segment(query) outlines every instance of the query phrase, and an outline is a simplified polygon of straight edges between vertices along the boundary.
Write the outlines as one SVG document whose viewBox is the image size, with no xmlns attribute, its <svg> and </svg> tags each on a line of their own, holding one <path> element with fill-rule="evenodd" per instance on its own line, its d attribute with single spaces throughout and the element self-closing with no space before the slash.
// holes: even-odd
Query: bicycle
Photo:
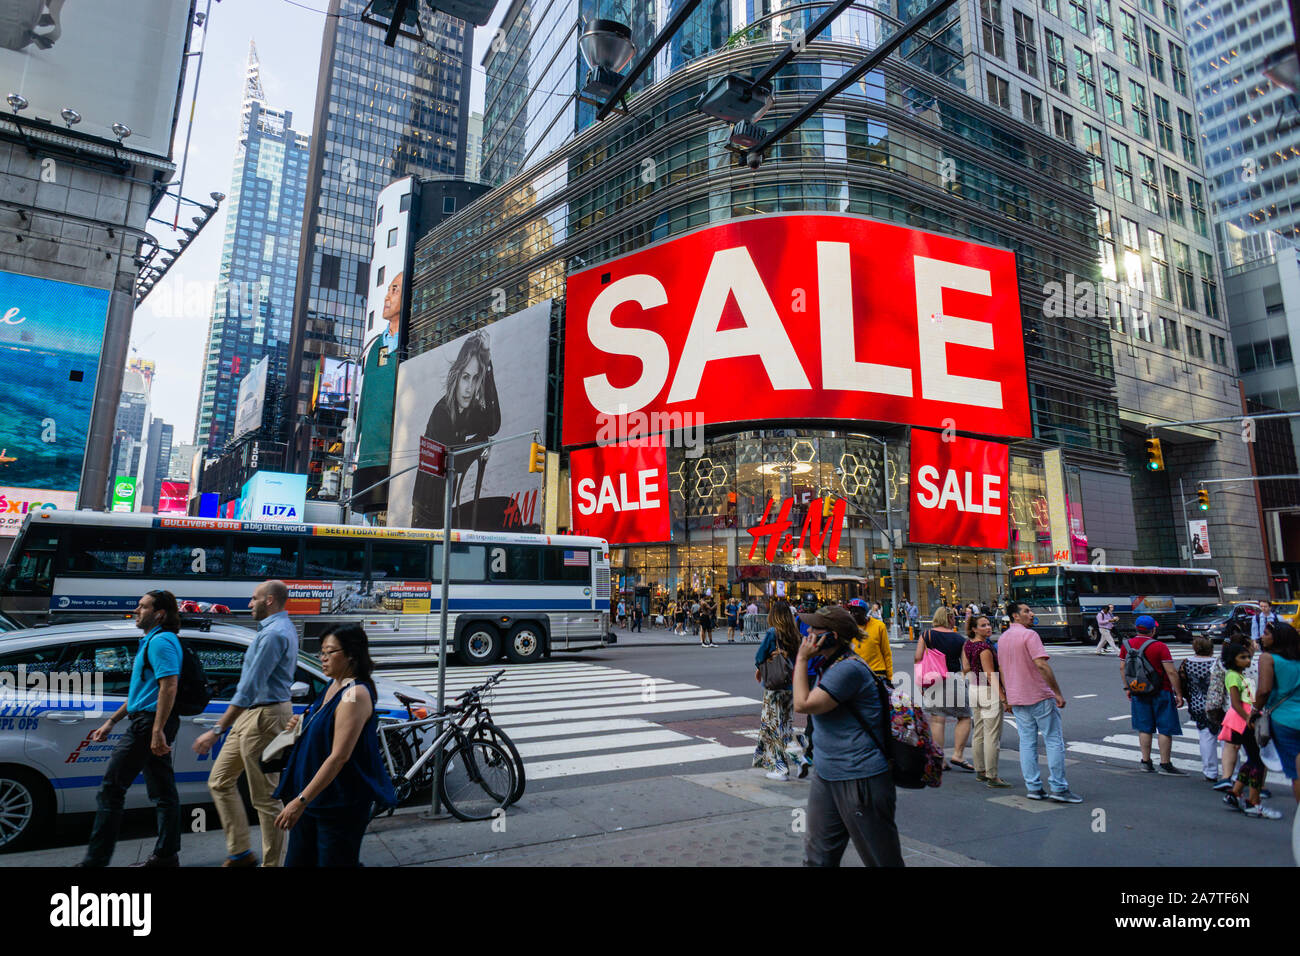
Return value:
<svg viewBox="0 0 1300 956">
<path fill-rule="evenodd" d="M 380 729 L 381 747 L 399 797 L 399 803 L 432 785 L 434 769 L 428 763 L 428 753 L 436 753 L 437 740 L 424 755 L 419 756 L 425 733 L 431 727 L 451 721 L 448 733 L 457 737 L 457 748 L 464 740 L 485 742 L 506 753 L 513 766 L 513 782 L 503 807 L 508 806 L 522 797 L 526 780 L 523 760 L 512 740 L 492 720 L 481 696 L 504 678 L 503 668 L 482 684 L 465 691 L 441 714 L 430 717 L 423 701 L 399 693 L 395 696 L 407 708 L 408 720 L 383 724 Z M 497 757 L 493 756 L 488 768 L 494 767 Z M 491 816 L 492 807 L 483 818 Z M 438 741 L 448 739 L 445 733 Z"/>
<path fill-rule="evenodd" d="M 473 737 L 465 731 L 457 717 L 468 712 L 469 705 L 452 704 L 440 714 L 429 717 L 381 723 L 379 730 L 381 754 L 391 778 L 400 804 L 427 786 L 437 786 L 441 800 L 453 816 L 463 821 L 485 820 L 511 803 L 516 787 L 515 763 L 511 753 L 492 740 Z M 426 749 L 423 744 L 429 730 L 444 727 Z M 444 754 L 440 772 L 435 758 L 440 752 Z M 409 708 L 419 701 L 403 700 Z"/>
</svg>

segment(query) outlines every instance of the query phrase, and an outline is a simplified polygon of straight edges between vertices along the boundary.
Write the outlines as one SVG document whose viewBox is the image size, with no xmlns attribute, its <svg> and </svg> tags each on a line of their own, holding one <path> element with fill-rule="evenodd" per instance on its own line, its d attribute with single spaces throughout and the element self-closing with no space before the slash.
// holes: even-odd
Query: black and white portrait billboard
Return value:
<svg viewBox="0 0 1300 956">
<path fill-rule="evenodd" d="M 401 363 L 394 414 L 392 472 L 399 472 L 417 462 L 421 435 L 442 443 L 452 450 L 544 427 L 547 392 L 547 369 L 551 300 L 547 300 Z M 452 526 L 458 529 L 540 531 L 542 523 L 541 474 L 528 472 L 529 439 L 525 438 L 483 450 L 456 455 Z M 438 528 L 444 524 L 444 480 L 413 472 L 392 479 L 388 508 L 388 526 Z"/>
</svg>

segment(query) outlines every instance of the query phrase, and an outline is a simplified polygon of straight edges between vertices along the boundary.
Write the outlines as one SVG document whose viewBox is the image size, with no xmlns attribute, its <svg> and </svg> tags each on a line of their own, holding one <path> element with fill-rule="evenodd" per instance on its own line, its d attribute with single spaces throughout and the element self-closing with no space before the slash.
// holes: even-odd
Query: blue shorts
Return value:
<svg viewBox="0 0 1300 956">
<path fill-rule="evenodd" d="M 1141 733 L 1157 733 L 1170 736 L 1178 736 L 1182 733 L 1174 697 L 1172 691 L 1162 691 L 1154 695 L 1148 696 L 1133 695 L 1131 699 L 1131 717 L 1133 729 Z"/>
<path fill-rule="evenodd" d="M 1284 725 L 1272 719 L 1271 724 L 1272 739 L 1282 764 L 1282 770 L 1286 777 L 1294 782 L 1297 778 L 1297 758 L 1300 754 L 1300 730 Z"/>
</svg>

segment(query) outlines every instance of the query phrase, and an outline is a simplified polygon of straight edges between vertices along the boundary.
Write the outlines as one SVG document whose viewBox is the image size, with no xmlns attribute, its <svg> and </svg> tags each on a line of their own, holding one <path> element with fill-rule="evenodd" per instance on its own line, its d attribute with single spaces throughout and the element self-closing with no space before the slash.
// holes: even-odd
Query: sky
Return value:
<svg viewBox="0 0 1300 956">
<path fill-rule="evenodd" d="M 204 51 L 200 75 L 197 57 L 190 57 L 173 148 L 173 158 L 178 167 L 185 156 L 183 196 L 209 204 L 211 192 L 229 193 L 236 148 L 244 78 L 250 40 L 256 43 L 268 108 L 293 112 L 293 128 L 311 133 L 325 17 L 328 0 L 221 0 L 212 4 L 206 31 L 195 28 L 191 49 Z M 219 271 L 225 216 L 225 203 L 135 312 L 130 355 L 156 362 L 157 370 L 152 389 L 152 414 L 174 426 L 175 443 L 192 441 L 213 298 Z M 483 110 L 484 76 L 480 63 L 507 5 L 501 0 L 487 26 L 475 30 L 470 110 Z M 150 229 L 165 247 L 175 248 L 175 235 L 164 224 L 152 223 Z M 167 197 L 154 214 L 169 224 L 176 219 L 177 202 Z M 188 227 L 198 210 L 187 203 L 181 206 L 180 224 Z M 188 148 L 185 141 L 196 80 L 199 84 Z M 197 8 L 203 12 L 208 0 L 200 0 Z"/>
</svg>

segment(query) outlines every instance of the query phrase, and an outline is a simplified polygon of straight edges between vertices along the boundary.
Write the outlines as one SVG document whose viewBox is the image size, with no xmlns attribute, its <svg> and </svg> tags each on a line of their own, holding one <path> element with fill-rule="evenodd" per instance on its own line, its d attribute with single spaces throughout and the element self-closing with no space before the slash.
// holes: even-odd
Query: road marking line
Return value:
<svg viewBox="0 0 1300 956">
<path fill-rule="evenodd" d="M 1122 714 L 1114 717 L 1106 718 L 1110 721 L 1115 721 L 1122 720 L 1131 719 L 1131 714 Z"/>
<path fill-rule="evenodd" d="M 1106 757 L 1133 763 L 1139 763 L 1141 759 L 1139 751 L 1086 743 L 1068 743 L 1067 750 L 1071 752 L 1100 757 Z M 1199 761 L 1174 758 L 1171 762 L 1180 769 L 1199 773 L 1200 769 Z"/>
<path fill-rule="evenodd" d="M 1135 734 L 1121 734 L 1102 738 L 1104 743 L 1126 745 L 1136 747 L 1140 746 L 1139 737 Z M 1187 754 L 1200 757 L 1199 744 L 1185 742 L 1181 740 L 1173 740 L 1172 749 L 1174 753 Z"/>
<path fill-rule="evenodd" d="M 600 773 L 735 757 L 743 754 L 752 756 L 753 746 L 725 747 L 712 742 L 698 745 L 665 748 L 621 754 L 586 757 L 536 763 L 527 767 L 528 779 L 534 780 L 593 773 Z"/>
<path fill-rule="evenodd" d="M 510 736 L 516 740 L 521 740 L 563 736 L 573 734 L 590 734 L 612 731 L 656 729 L 657 724 L 647 720 L 622 718 L 597 721 L 575 721 L 551 723 L 534 726 L 525 726 L 511 729 Z"/>
<path fill-rule="evenodd" d="M 1075 695 L 1073 699 L 1079 700 L 1080 699 L 1085 699 L 1094 698 L 1099 695 L 1093 694 L 1083 694 L 1081 695 Z"/>
<path fill-rule="evenodd" d="M 528 758 L 566 754 L 580 754 L 585 752 L 626 748 L 655 744 L 691 742 L 700 739 L 691 736 L 664 729 L 595 737 L 562 739 L 529 744 L 516 744 L 521 757 Z M 526 765 L 526 774 L 531 769 Z"/>
<path fill-rule="evenodd" d="M 527 706 L 516 708 L 517 712 L 508 718 L 497 721 L 508 731 L 517 725 L 549 723 L 567 720 L 619 717 L 642 717 L 646 715 L 683 712 L 697 710 L 728 710 L 741 708 L 748 709 L 761 706 L 761 701 L 740 697 L 716 697 L 700 700 L 680 700 L 619 706 L 609 706 L 545 712 L 539 712 Z"/>
</svg>

